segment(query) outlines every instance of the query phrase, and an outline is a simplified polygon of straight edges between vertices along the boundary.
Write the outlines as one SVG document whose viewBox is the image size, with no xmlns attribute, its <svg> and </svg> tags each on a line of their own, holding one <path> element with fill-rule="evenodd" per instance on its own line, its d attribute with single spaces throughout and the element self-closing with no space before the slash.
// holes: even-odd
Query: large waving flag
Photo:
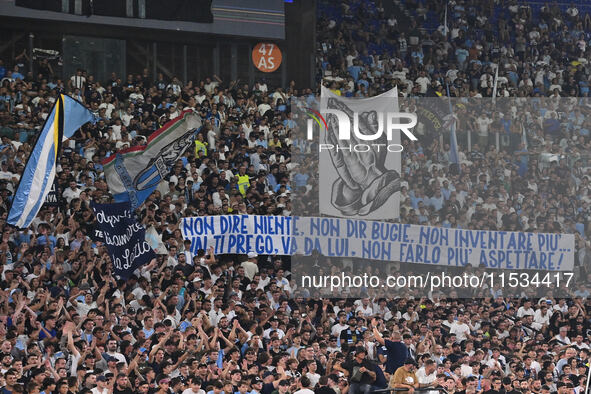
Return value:
<svg viewBox="0 0 591 394">
<path fill-rule="evenodd" d="M 194 139 L 195 131 L 201 127 L 201 118 L 191 110 L 182 111 L 180 116 L 170 121 L 150 136 L 146 145 L 127 148 L 112 155 L 102 162 L 108 186 L 116 202 L 130 201 L 133 210 L 141 205 L 163 179 L 167 176 L 175 162 L 181 158 L 186 150 L 192 145 Z"/>
<path fill-rule="evenodd" d="M 79 102 L 69 96 L 60 94 L 51 112 L 47 118 L 44 125 L 26 165 L 12 203 L 7 222 L 19 228 L 27 228 L 38 213 L 52 187 L 56 172 L 56 166 L 58 155 L 62 141 L 72 137 L 75 132 L 83 125 L 88 122 L 94 122 L 95 118 L 93 114 Z"/>
</svg>

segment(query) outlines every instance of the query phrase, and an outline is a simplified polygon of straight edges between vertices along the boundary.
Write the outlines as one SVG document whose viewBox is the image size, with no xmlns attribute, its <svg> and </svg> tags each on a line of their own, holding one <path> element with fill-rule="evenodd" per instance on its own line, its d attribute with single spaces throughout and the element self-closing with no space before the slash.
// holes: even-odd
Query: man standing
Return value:
<svg viewBox="0 0 591 394">
<path fill-rule="evenodd" d="M 387 359 L 386 362 L 386 372 L 390 374 L 394 373 L 403 365 L 408 353 L 408 348 L 401 340 L 401 336 L 399 332 L 393 331 L 389 340 L 384 338 L 377 328 L 377 319 L 372 319 L 373 333 L 378 343 L 385 347 Z"/>
<path fill-rule="evenodd" d="M 241 264 L 242 268 L 243 266 L 245 271 L 245 275 L 251 282 L 253 278 L 258 272 L 258 268 L 257 261 L 258 254 L 254 252 L 249 252 L 247 256 L 248 257 L 247 261 L 245 261 Z"/>
</svg>

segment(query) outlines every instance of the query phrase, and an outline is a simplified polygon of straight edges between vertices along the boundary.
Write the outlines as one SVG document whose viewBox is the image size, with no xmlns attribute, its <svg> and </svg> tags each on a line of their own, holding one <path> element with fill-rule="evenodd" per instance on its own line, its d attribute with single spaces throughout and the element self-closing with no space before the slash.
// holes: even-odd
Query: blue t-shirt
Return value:
<svg viewBox="0 0 591 394">
<path fill-rule="evenodd" d="M 357 81 L 359 77 L 360 73 L 362 69 L 360 66 L 352 65 L 354 66 L 350 66 L 348 69 L 349 74 L 353 77 L 355 81 Z"/>
<path fill-rule="evenodd" d="M 55 329 L 49 330 L 47 330 L 45 327 L 45 330 L 41 330 L 39 333 L 39 340 L 44 340 L 42 339 L 47 338 L 48 336 L 45 331 L 47 331 L 49 332 L 50 336 L 49 337 L 54 338 L 56 337 L 57 333 Z"/>
<path fill-rule="evenodd" d="M 407 357 L 408 351 L 407 346 L 402 342 L 394 342 L 389 340 L 385 340 L 385 346 L 387 351 L 386 372 L 393 374 L 399 368 L 403 365 Z"/>
<path fill-rule="evenodd" d="M 457 60 L 459 63 L 464 63 L 469 54 L 469 53 L 466 49 L 460 48 L 458 49 L 455 52 Z"/>
<path fill-rule="evenodd" d="M 144 332 L 145 336 L 146 340 L 147 339 L 152 335 L 154 334 L 155 330 L 153 329 L 148 330 L 144 328 L 144 329 L 141 330 Z"/>
</svg>

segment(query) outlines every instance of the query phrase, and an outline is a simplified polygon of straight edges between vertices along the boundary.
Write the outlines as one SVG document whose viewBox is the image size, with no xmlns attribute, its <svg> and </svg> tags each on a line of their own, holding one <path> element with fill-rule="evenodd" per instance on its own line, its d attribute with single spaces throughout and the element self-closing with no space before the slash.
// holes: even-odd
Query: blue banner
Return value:
<svg viewBox="0 0 591 394">
<path fill-rule="evenodd" d="M 112 260 L 116 275 L 123 279 L 128 279 L 136 269 L 151 261 L 156 255 L 149 245 L 145 240 L 145 230 L 142 225 L 138 223 L 132 210 L 129 202 L 124 202 L 113 204 L 102 204 L 90 203 L 96 217 L 97 227 L 106 245 Z"/>
</svg>

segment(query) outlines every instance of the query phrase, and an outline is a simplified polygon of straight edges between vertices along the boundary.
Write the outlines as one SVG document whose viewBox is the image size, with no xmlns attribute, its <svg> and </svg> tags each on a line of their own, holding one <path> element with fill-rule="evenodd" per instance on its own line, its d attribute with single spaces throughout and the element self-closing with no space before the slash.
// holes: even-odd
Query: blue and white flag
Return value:
<svg viewBox="0 0 591 394">
<path fill-rule="evenodd" d="M 12 203 L 7 222 L 19 228 L 27 228 L 38 213 L 52 187 L 56 172 L 56 165 L 59 152 L 62 141 L 72 137 L 75 132 L 83 125 L 88 122 L 95 122 L 95 116 L 79 102 L 66 95 L 60 94 L 51 112 L 47 118 L 26 165 Z"/>
<path fill-rule="evenodd" d="M 157 186 L 169 173 L 175 162 L 181 158 L 186 150 L 192 146 L 196 130 L 201 127 L 201 118 L 191 110 L 182 111 L 180 116 L 170 121 L 150 136 L 146 145 L 131 147 L 113 154 L 102 162 L 107 183 L 116 202 L 130 201 L 133 210 L 141 205 Z"/>
</svg>

